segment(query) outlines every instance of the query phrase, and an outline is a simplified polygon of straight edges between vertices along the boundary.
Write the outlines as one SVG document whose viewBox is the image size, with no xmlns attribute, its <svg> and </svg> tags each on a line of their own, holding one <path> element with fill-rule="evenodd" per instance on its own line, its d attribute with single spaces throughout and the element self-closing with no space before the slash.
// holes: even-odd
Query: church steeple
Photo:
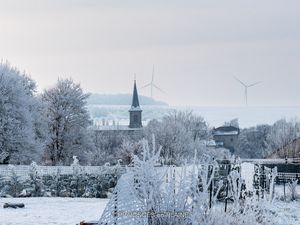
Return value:
<svg viewBox="0 0 300 225">
<path fill-rule="evenodd" d="M 130 116 L 130 120 L 129 127 L 132 128 L 141 128 L 142 126 L 142 111 L 139 104 L 138 93 L 137 94 L 136 80 L 134 80 L 134 85 L 133 92 L 132 103 L 131 107 L 129 111 Z"/>
<path fill-rule="evenodd" d="M 136 85 L 136 80 L 134 80 L 134 84 L 133 95 L 131 108 L 136 108 L 141 106 L 139 106 L 139 102 L 138 95 Z"/>
</svg>

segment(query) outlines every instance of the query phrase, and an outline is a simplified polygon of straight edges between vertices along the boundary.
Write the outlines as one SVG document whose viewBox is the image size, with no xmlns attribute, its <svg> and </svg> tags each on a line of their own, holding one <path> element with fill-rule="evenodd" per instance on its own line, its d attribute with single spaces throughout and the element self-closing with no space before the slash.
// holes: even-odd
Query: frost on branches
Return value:
<svg viewBox="0 0 300 225">
<path fill-rule="evenodd" d="M 47 118 L 49 122 L 48 127 L 50 135 L 50 139 L 47 145 L 45 157 L 54 165 L 70 165 L 72 161 L 72 156 L 77 155 L 82 162 L 86 162 L 88 154 L 93 148 L 92 139 L 87 130 L 87 129 L 91 122 L 86 106 L 86 102 L 89 95 L 84 94 L 79 84 L 75 84 L 72 80 L 68 79 L 64 80 L 58 80 L 57 85 L 53 88 L 45 91 L 41 98 L 46 105 Z"/>
<path fill-rule="evenodd" d="M 0 163 L 28 164 L 33 160 L 39 160 L 46 135 L 44 130 L 42 128 L 45 123 L 41 113 L 42 109 L 41 103 L 35 95 L 36 87 L 35 82 L 25 74 L 20 72 L 19 70 L 13 67 L 7 62 L 6 63 L 0 62 Z"/>
<path fill-rule="evenodd" d="M 290 197 L 291 201 L 293 201 L 297 199 L 297 191 L 296 191 L 297 189 L 298 179 L 294 179 L 289 183 L 288 184 L 288 188 L 290 191 Z"/>
<path fill-rule="evenodd" d="M 228 182 L 217 181 L 215 175 L 219 165 L 213 160 L 207 157 L 204 163 L 198 163 L 195 156 L 193 165 L 181 167 L 167 166 L 162 166 L 158 163 L 161 162 L 160 155 L 161 149 L 155 149 L 155 141 L 153 138 L 152 148 L 150 149 L 148 142 L 143 140 L 143 151 L 141 156 L 134 155 L 133 167 L 128 167 L 126 173 L 119 180 L 112 197 L 100 219 L 99 224 L 136 224 L 163 225 L 172 224 L 176 225 L 187 224 L 198 225 L 202 224 L 209 225 L 235 225 L 244 224 L 248 225 L 261 224 L 267 225 L 273 223 L 266 218 L 272 218 L 266 208 L 268 203 L 264 200 L 247 196 L 244 187 L 242 178 L 238 171 L 232 171 L 228 178 Z M 224 210 L 224 202 L 220 202 L 218 198 L 220 191 L 225 189 L 226 184 L 228 187 L 228 193 L 227 197 L 231 200 L 228 204 L 227 211 Z"/>
</svg>

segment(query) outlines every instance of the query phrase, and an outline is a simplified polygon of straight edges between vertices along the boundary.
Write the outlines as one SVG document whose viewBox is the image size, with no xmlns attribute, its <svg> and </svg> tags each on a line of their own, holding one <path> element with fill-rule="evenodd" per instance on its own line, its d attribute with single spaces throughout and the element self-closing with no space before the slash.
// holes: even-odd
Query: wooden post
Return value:
<svg viewBox="0 0 300 225">
<path fill-rule="evenodd" d="M 286 200 L 286 196 L 285 183 L 285 174 L 283 172 L 283 179 L 284 193 L 284 200 Z"/>
<path fill-rule="evenodd" d="M 265 192 L 264 194 L 265 190 L 265 167 L 263 164 L 262 168 L 262 172 L 261 176 L 262 178 L 261 182 L 262 190 L 262 194 L 261 198 L 264 199 L 264 196 Z"/>
<path fill-rule="evenodd" d="M 271 187 L 272 182 L 271 184 L 273 177 L 273 170 L 271 167 L 270 178 L 269 183 L 268 187 L 269 185 L 268 192 L 270 195 L 271 191 L 272 191 L 271 197 L 272 195 L 273 197 L 273 187 Z"/>
<path fill-rule="evenodd" d="M 225 212 L 227 212 L 227 206 L 228 192 L 229 190 L 228 179 L 226 179 L 226 191 L 225 204 Z"/>
<path fill-rule="evenodd" d="M 213 188 L 212 187 L 213 181 L 212 179 L 210 184 L 209 191 L 209 206 L 210 210 L 212 206 L 212 196 Z M 213 171 L 212 166 L 209 166 L 210 170 L 209 168 L 209 175 L 210 173 L 209 180 L 211 179 L 213 175 L 212 174 Z"/>
<path fill-rule="evenodd" d="M 286 181 L 285 174 L 285 172 L 283 176 L 284 180 L 284 200 L 286 200 L 286 196 L 285 183 Z M 286 155 L 285 158 L 285 164 L 286 166 L 285 166 L 287 170 L 287 157 Z M 288 170 L 284 171 L 287 172 L 287 171 Z"/>
</svg>

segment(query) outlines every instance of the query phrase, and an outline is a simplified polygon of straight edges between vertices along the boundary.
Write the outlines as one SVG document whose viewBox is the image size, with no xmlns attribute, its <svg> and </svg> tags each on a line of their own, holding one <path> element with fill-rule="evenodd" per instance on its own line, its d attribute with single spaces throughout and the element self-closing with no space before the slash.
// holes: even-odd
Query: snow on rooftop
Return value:
<svg viewBox="0 0 300 225">
<path fill-rule="evenodd" d="M 135 107 L 133 106 L 132 105 L 129 111 L 142 111 L 140 107 L 140 106 Z"/>
<path fill-rule="evenodd" d="M 215 131 L 214 134 L 216 136 L 227 136 L 228 135 L 229 136 L 233 135 L 237 135 L 240 133 L 237 131 Z"/>
<path fill-rule="evenodd" d="M 104 125 L 106 126 L 95 126 L 92 128 L 93 130 L 108 131 L 119 131 L 134 130 L 140 130 L 144 128 L 131 128 L 127 125 L 106 125 L 108 126 Z"/>
</svg>

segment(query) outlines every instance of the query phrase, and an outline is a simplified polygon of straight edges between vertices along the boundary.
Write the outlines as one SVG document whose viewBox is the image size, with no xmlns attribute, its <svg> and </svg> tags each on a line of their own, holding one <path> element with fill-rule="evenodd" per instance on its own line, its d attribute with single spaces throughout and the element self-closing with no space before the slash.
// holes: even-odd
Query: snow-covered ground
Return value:
<svg viewBox="0 0 300 225">
<path fill-rule="evenodd" d="M 276 225 L 299 225 L 300 223 L 300 201 L 298 200 L 299 201 L 287 202 L 279 201 L 275 201 L 272 205 L 272 211 L 275 212 L 274 216 L 275 222 L 276 220 Z"/>
<path fill-rule="evenodd" d="M 107 199 L 94 199 L 72 198 L 0 198 L 1 207 L 0 208 L 0 224 L 3 225 L 72 225 L 79 224 L 80 221 L 87 220 L 98 220 L 103 212 L 106 205 L 109 200 Z M 277 222 L 276 225 L 300 225 L 300 201 L 286 202 L 275 200 L 271 207 Z M 4 202 L 8 202 L 15 203 L 22 202 L 25 204 L 25 208 L 21 209 L 4 209 L 2 206 Z"/>
<path fill-rule="evenodd" d="M 91 221 L 98 221 L 106 205 L 109 200 L 108 199 L 72 198 L 0 198 L 0 225 L 72 225 L 79 224 L 82 220 Z M 17 203 L 21 202 L 25 204 L 25 208 L 17 209 L 13 209 L 9 208 L 5 209 L 3 207 L 4 202 Z"/>
<path fill-rule="evenodd" d="M 14 198 L 4 199 L 0 199 L 1 205 L 5 202 L 15 202 L 13 203 L 21 202 L 25 203 L 25 209 L 6 209 L 0 208 L 0 225 L 31 225 L 35 224 L 42 225 L 72 225 L 79 224 L 80 221 L 85 220 L 98 220 L 100 217 L 109 199 L 93 199 L 71 198 Z M 276 221 L 278 221 L 277 225 L 296 225 L 300 224 L 300 201 L 289 202 L 275 201 L 272 206 L 272 209 L 275 213 Z"/>
</svg>

